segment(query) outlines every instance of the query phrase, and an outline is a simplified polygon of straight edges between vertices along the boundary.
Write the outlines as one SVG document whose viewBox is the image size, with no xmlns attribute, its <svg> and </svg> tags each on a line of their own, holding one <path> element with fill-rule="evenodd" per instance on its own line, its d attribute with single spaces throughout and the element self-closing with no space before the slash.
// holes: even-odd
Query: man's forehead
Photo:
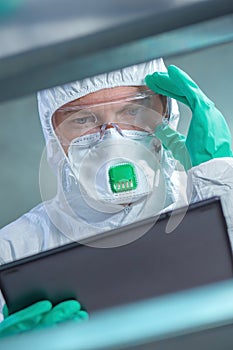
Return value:
<svg viewBox="0 0 233 350">
<path fill-rule="evenodd" d="M 145 90 L 147 88 L 144 86 L 122 86 L 120 87 L 108 88 L 100 90 L 96 92 L 91 93 L 85 96 L 75 100 L 65 105 L 68 106 L 82 106 L 87 105 L 98 104 L 108 102 L 125 98 L 135 95 L 141 91 Z"/>
</svg>

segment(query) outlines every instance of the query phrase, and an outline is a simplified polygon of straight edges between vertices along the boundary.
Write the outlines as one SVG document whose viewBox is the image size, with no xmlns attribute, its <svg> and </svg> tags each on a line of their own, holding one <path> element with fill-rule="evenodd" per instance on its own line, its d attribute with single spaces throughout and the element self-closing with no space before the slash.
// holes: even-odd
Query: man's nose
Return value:
<svg viewBox="0 0 233 350">
<path fill-rule="evenodd" d="M 101 137 L 100 135 L 101 139 L 104 135 L 106 130 L 112 128 L 114 128 L 121 136 L 125 136 L 124 135 L 121 128 L 115 123 L 109 123 L 111 122 L 102 124 L 101 129 L 101 133 L 100 131 Z"/>
<path fill-rule="evenodd" d="M 105 131 L 107 129 L 114 128 L 113 124 L 111 123 L 113 122 L 108 122 L 104 124 L 106 124 Z"/>
<path fill-rule="evenodd" d="M 102 126 L 104 123 L 107 127 L 108 128 L 113 128 L 112 123 L 116 123 L 117 122 L 117 118 L 115 109 L 111 106 L 107 106 L 102 110 L 101 117 L 101 122 Z"/>
</svg>

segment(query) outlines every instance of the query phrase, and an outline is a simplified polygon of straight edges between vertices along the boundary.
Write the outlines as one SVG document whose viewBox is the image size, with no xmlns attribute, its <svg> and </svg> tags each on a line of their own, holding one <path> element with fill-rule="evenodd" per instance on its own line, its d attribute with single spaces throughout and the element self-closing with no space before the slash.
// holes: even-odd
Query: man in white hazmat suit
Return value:
<svg viewBox="0 0 233 350">
<path fill-rule="evenodd" d="M 157 214 L 180 199 L 180 183 L 177 184 L 174 159 L 178 159 L 188 171 L 188 181 L 189 197 L 193 201 L 221 194 L 227 200 L 223 203 L 229 230 L 231 235 L 231 222 L 228 208 L 225 203 L 231 200 L 233 184 L 233 161 L 231 149 L 231 137 L 223 117 L 189 77 L 175 67 L 170 67 L 168 74 L 161 58 L 156 60 L 40 92 L 38 96 L 39 112 L 47 144 L 48 160 L 57 173 L 58 181 L 58 194 L 53 200 L 43 203 L 0 231 L 0 255 L 1 263 L 7 262 L 76 240 L 81 240 L 99 232 L 111 229 Z M 0 325 L 0 334 L 10 334 L 41 326 L 46 326 L 71 318 L 80 320 L 88 318 L 86 312 L 81 310 L 78 302 L 71 300 L 62 303 L 53 308 L 49 301 L 42 301 L 9 317 L 5 311 L 5 319 Z M 174 131 L 178 121 L 178 111 L 176 102 L 171 97 L 189 105 L 193 113 L 193 117 L 187 138 Z"/>
</svg>

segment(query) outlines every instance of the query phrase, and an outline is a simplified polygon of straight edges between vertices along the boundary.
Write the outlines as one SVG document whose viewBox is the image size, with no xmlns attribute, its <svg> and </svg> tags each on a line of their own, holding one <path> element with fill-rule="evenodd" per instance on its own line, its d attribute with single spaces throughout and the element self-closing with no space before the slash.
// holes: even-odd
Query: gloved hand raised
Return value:
<svg viewBox="0 0 233 350">
<path fill-rule="evenodd" d="M 0 337 L 10 335 L 21 332 L 33 329 L 38 328 L 48 327 L 56 324 L 61 322 L 73 319 L 79 321 L 86 320 L 88 319 L 88 315 L 86 311 L 82 310 L 79 302 L 75 300 L 70 300 L 62 302 L 53 307 L 51 302 L 47 300 L 43 300 L 36 303 L 26 308 L 8 316 L 8 311 L 5 305 L 3 312 L 4 316 L 4 320 L 0 324 Z"/>
<path fill-rule="evenodd" d="M 151 75 L 147 75 L 145 79 L 147 84 L 150 89 L 159 94 L 171 97 L 187 105 L 192 110 L 192 119 L 188 131 L 187 138 L 170 128 L 168 125 L 164 126 L 160 125 L 155 129 L 155 134 L 161 141 L 165 148 L 169 149 L 173 154 L 174 158 L 179 160 L 184 165 L 186 169 L 200 164 L 214 158 L 227 157 L 232 157 L 233 155 L 231 148 L 231 134 L 224 118 L 220 111 L 216 108 L 213 102 L 208 98 L 188 75 L 176 66 L 172 65 L 168 67 L 168 72 L 156 72 Z"/>
</svg>

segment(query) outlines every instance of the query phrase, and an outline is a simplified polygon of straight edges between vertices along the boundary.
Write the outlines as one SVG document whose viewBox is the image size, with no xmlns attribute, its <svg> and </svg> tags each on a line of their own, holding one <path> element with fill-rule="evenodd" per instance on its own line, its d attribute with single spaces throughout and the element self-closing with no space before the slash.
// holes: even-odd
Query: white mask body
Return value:
<svg viewBox="0 0 233 350">
<path fill-rule="evenodd" d="M 154 204 L 153 212 L 158 212 L 163 209 L 165 198 L 165 183 L 160 163 L 160 143 L 153 135 L 149 135 L 147 132 L 135 130 L 123 130 L 121 135 L 117 129 L 113 127 L 105 130 L 104 135 L 100 138 L 99 133 L 91 134 L 79 137 L 72 141 L 68 151 L 68 157 L 72 169 L 77 179 L 80 186 L 80 193 L 89 206 L 101 212 L 114 213 L 121 211 L 123 206 L 142 200 L 145 202 L 152 199 Z M 135 179 L 134 187 L 132 184 L 133 179 L 129 178 L 124 181 L 119 178 L 119 182 L 113 185 L 118 186 L 118 191 L 113 189 L 110 168 L 117 171 L 122 168 L 128 170 Z"/>
</svg>

